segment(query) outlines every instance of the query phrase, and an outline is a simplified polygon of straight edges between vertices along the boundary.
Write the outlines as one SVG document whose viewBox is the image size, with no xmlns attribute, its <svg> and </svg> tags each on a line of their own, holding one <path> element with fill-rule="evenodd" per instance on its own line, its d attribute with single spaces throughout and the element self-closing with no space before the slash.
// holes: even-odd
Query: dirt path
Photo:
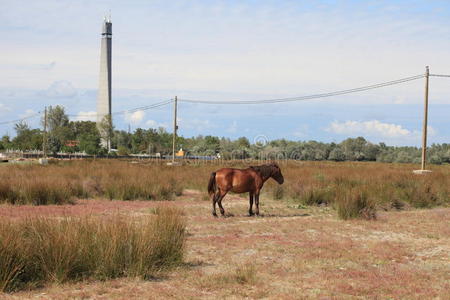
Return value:
<svg viewBox="0 0 450 300">
<path fill-rule="evenodd" d="M 2 296 L 12 299 L 160 299 L 164 298 L 185 299 L 240 299 L 244 298 L 287 299 L 352 299 L 356 298 L 405 299 L 449 299 L 450 283 L 450 208 L 380 213 L 378 221 L 339 221 L 333 210 L 326 207 L 299 209 L 292 203 L 262 199 L 262 217 L 247 217 L 247 199 L 236 196 L 227 197 L 223 202 L 229 216 L 225 218 L 213 218 L 210 214 L 210 202 L 200 200 L 202 196 L 194 191 L 188 191 L 178 200 L 163 204 L 181 206 L 187 219 L 188 231 L 186 265 L 154 281 L 145 281 L 134 279 L 121 279 L 103 282 L 80 283 L 49 287 L 45 289 Z M 160 203 L 150 202 L 128 202 L 118 209 L 119 202 L 103 202 L 99 200 L 91 205 L 106 208 L 93 210 L 97 214 L 104 214 L 116 209 L 128 214 L 145 214 Z"/>
</svg>

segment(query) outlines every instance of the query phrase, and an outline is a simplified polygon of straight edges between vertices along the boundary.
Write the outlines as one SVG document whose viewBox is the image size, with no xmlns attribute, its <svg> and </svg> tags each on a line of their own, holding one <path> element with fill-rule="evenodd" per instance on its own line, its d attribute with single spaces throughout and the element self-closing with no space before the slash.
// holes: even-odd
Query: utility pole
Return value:
<svg viewBox="0 0 450 300">
<path fill-rule="evenodd" d="M 424 107 L 423 129 L 422 134 L 422 151 L 421 170 L 415 170 L 414 173 L 418 174 L 422 174 L 432 172 L 430 171 L 425 169 L 426 161 L 427 139 L 427 131 L 428 113 L 428 109 L 429 87 L 429 66 L 426 66 L 425 79 L 425 86 Z"/>
<path fill-rule="evenodd" d="M 44 116 L 44 124 L 43 141 L 43 152 L 44 158 L 47 158 L 47 107 L 45 107 Z"/>
<path fill-rule="evenodd" d="M 174 103 L 174 110 L 173 129 L 173 144 L 172 151 L 173 149 L 172 158 L 172 164 L 176 163 L 175 162 L 175 154 L 176 144 L 177 128 L 178 130 L 177 121 L 177 96 L 175 96 Z"/>
</svg>

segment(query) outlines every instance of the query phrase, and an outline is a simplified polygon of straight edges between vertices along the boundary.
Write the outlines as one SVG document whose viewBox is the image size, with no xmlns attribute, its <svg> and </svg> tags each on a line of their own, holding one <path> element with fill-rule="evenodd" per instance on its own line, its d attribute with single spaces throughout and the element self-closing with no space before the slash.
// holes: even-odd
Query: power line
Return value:
<svg viewBox="0 0 450 300">
<path fill-rule="evenodd" d="M 122 114 L 131 113 L 139 111 L 143 111 L 160 107 L 166 105 L 167 105 L 173 102 L 173 99 L 171 99 L 149 105 L 130 109 L 121 111 L 113 112 L 112 115 L 118 115 Z M 72 117 L 93 117 L 97 116 L 97 112 L 93 114 L 79 114 L 73 115 L 75 114 L 70 114 L 67 116 Z"/>
<path fill-rule="evenodd" d="M 431 74 L 428 76 L 439 77 L 450 77 L 450 75 L 436 74 Z"/>
<path fill-rule="evenodd" d="M 410 81 L 416 80 L 425 77 L 424 73 L 419 75 L 413 76 L 400 79 L 366 86 L 350 89 L 337 91 L 311 95 L 294 97 L 286 98 L 273 99 L 259 100 L 246 100 L 214 101 L 205 100 L 185 99 L 179 99 L 179 101 L 190 103 L 209 104 L 263 104 L 272 103 L 289 102 L 310 100 L 353 93 L 394 85 L 404 83 Z"/>
<path fill-rule="evenodd" d="M 111 114 L 116 115 L 128 113 L 132 113 L 138 111 L 143 111 L 160 107 L 171 103 L 175 100 L 171 99 L 145 106 L 133 108 L 132 109 L 115 112 Z M 43 112 L 38 112 L 34 114 L 20 119 L 18 119 L 7 121 L 0 122 L 0 125 L 4 125 L 18 123 L 28 119 L 30 119 L 40 115 Z M 68 117 L 94 117 L 98 114 L 97 113 L 93 114 L 76 114 L 78 115 L 71 114 L 67 114 Z"/>
<path fill-rule="evenodd" d="M 19 123 L 25 120 L 33 118 L 40 115 L 41 113 L 42 112 L 38 112 L 36 113 L 31 115 L 20 119 L 13 120 L 0 122 L 0 125 L 4 125 L 14 123 Z"/>
<path fill-rule="evenodd" d="M 175 100 L 171 99 L 169 100 L 167 100 L 150 105 L 141 107 L 138 107 L 133 109 L 125 110 L 117 112 L 111 113 L 114 114 L 119 114 L 130 113 L 138 111 L 143 111 L 156 108 L 167 105 L 173 102 Z"/>
<path fill-rule="evenodd" d="M 311 100 L 347 94 L 365 91 L 384 87 L 403 83 L 419 79 L 426 76 L 423 74 L 413 76 L 366 86 L 355 88 L 325 93 L 294 97 L 273 99 L 257 100 L 248 100 L 212 101 L 206 100 L 184 99 L 178 99 L 178 101 L 189 103 L 210 104 L 263 104 L 300 101 Z M 149 105 L 116 112 L 113 112 L 112 115 L 117 115 L 158 108 L 174 102 L 174 99 L 169 99 Z M 37 113 L 20 119 L 0 122 L 0 125 L 4 125 L 13 123 L 17 123 L 25 120 L 33 118 L 41 114 L 42 112 Z M 96 113 L 94 114 L 68 114 L 69 117 L 93 117 L 97 115 Z M 431 74 L 428 76 L 441 77 L 450 77 L 450 75 L 436 74 Z"/>
</svg>

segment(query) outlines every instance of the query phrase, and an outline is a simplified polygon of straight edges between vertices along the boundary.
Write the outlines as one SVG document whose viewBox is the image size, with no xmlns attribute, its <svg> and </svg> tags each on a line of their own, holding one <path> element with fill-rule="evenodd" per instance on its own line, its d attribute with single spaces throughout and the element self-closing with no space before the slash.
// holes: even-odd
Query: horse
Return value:
<svg viewBox="0 0 450 300">
<path fill-rule="evenodd" d="M 223 168 L 211 173 L 208 185 L 208 192 L 211 197 L 212 195 L 212 212 L 213 216 L 217 217 L 216 210 L 216 203 L 218 204 L 222 216 L 224 216 L 225 212 L 221 202 L 222 200 L 229 191 L 236 193 L 244 193 L 249 192 L 249 214 L 250 216 L 254 215 L 253 210 L 253 202 L 255 202 L 256 215 L 259 216 L 259 198 L 260 192 L 265 182 L 270 178 L 274 179 L 280 185 L 284 183 L 284 178 L 279 167 L 276 163 L 265 164 L 267 165 L 251 166 L 246 169 Z"/>
</svg>

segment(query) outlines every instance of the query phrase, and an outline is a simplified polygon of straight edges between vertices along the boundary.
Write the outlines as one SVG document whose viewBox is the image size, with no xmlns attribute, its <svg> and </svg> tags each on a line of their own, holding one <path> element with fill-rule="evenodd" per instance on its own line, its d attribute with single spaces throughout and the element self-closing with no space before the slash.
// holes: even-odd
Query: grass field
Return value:
<svg viewBox="0 0 450 300">
<path fill-rule="evenodd" d="M 71 203 L 79 198 L 105 198 L 113 200 L 171 200 L 182 193 L 183 189 L 195 189 L 206 192 L 205 187 L 210 173 L 223 166 L 234 167 L 246 167 L 251 164 L 261 164 L 256 161 L 248 162 L 238 161 L 224 162 L 219 165 L 212 163 L 188 164 L 174 168 L 167 167 L 164 162 L 96 161 L 58 162 L 49 166 L 31 165 L 12 165 L 0 169 L 0 202 L 15 204 L 30 204 L 39 205 Z M 449 204 L 450 192 L 450 167 L 446 165 L 442 166 L 431 166 L 433 173 L 423 176 L 414 175 L 411 171 L 418 166 L 406 164 L 390 164 L 346 162 L 347 163 L 281 161 L 280 165 L 286 182 L 281 186 L 276 185 L 273 181 L 269 181 L 263 191 L 276 199 L 292 200 L 300 205 L 331 205 L 338 210 L 341 217 L 345 219 L 360 216 L 350 210 L 363 207 L 371 211 L 378 208 L 388 209 L 395 208 L 399 209 L 406 206 L 419 207 L 430 207 Z"/>
<path fill-rule="evenodd" d="M 384 299 L 447 299 L 450 288 L 450 249 L 449 166 L 434 167 L 431 176 L 415 176 L 410 173 L 414 166 L 364 163 L 280 163 L 286 183 L 281 187 L 269 181 L 261 198 L 261 217 L 247 217 L 248 198 L 229 194 L 223 201 L 228 217 L 212 218 L 211 205 L 204 191 L 209 174 L 218 165 L 191 165 L 173 168 L 161 165 L 120 162 L 106 163 L 78 162 L 74 164 L 62 165 L 14 167 L 10 169 L 8 180 L 18 180 L 21 172 L 24 186 L 32 174 L 41 174 L 39 180 L 59 179 L 67 184 L 75 184 L 93 176 L 101 176 L 98 185 L 103 189 L 111 179 L 125 180 L 124 185 L 140 173 L 136 190 L 149 178 L 149 184 L 164 184 L 161 180 L 168 178 L 171 201 L 158 201 L 156 196 L 150 201 L 109 200 L 101 191 L 91 195 L 87 186 L 82 198 L 70 194 L 72 204 L 50 205 L 12 205 L 6 203 L 0 206 L 0 215 L 4 223 L 15 224 L 36 216 L 50 220 L 75 219 L 104 220 L 118 215 L 136 224 L 143 220 L 154 218 L 155 213 L 165 208 L 176 209 L 186 225 L 186 243 L 184 247 L 184 262 L 163 273 L 156 272 L 145 280 L 138 274 L 123 274 L 102 279 L 95 276 L 59 282 L 50 280 L 37 289 L 19 291 L 12 294 L 0 294 L 1 298 L 22 299 L 112 299 L 173 298 L 178 299 L 257 298 L 280 299 L 322 298 L 327 299 L 379 298 Z M 362 198 L 376 213 L 376 219 L 361 214 L 343 221 L 342 211 L 355 211 L 346 207 L 345 203 L 360 203 Z M 242 163 L 233 162 L 229 164 L 241 167 Z M 109 167 L 120 167 L 111 173 Z"/>
</svg>

